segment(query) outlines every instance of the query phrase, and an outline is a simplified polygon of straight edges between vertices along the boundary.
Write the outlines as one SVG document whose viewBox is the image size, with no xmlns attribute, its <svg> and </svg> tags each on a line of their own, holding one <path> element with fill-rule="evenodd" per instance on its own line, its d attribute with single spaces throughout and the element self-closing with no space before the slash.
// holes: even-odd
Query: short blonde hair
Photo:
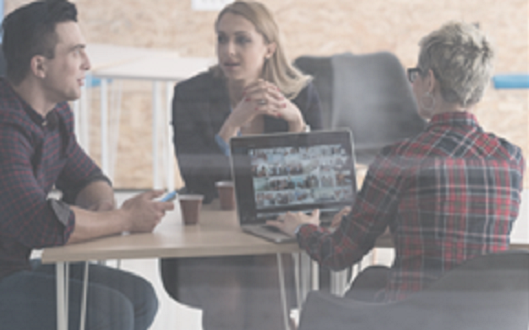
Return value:
<svg viewBox="0 0 529 330">
<path fill-rule="evenodd" d="M 494 50 L 486 36 L 474 25 L 461 22 L 449 22 L 437 30 L 422 38 L 419 44 L 420 50 L 418 65 L 424 76 L 430 68 L 439 82 L 443 99 L 450 103 L 458 103 L 465 107 L 472 105 L 480 101 L 491 77 L 493 69 Z"/>
<path fill-rule="evenodd" d="M 311 77 L 302 73 L 297 69 L 291 65 L 287 58 L 278 26 L 271 12 L 262 4 L 258 2 L 244 1 L 237 1 L 227 5 L 218 15 L 215 25 L 215 30 L 224 14 L 229 13 L 242 16 L 253 24 L 258 32 L 263 36 L 265 43 L 276 43 L 276 49 L 274 53 L 269 59 L 265 61 L 262 74 L 262 78 L 275 84 L 287 98 L 291 99 L 295 98 L 311 79 Z M 212 71 L 218 75 L 222 75 L 222 72 L 218 66 L 212 67 Z"/>
</svg>

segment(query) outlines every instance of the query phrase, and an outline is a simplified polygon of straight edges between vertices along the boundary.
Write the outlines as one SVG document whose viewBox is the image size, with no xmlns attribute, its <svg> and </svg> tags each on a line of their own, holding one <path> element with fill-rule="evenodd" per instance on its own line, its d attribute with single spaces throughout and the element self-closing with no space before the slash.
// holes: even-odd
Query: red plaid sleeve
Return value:
<svg viewBox="0 0 529 330">
<path fill-rule="evenodd" d="M 400 188 L 403 167 L 399 159 L 382 154 L 373 162 L 366 176 L 362 189 L 358 194 L 353 208 L 350 214 L 344 218 L 337 230 L 331 233 L 325 229 L 314 226 L 302 226 L 297 235 L 299 245 L 314 259 L 324 266 L 334 269 L 342 269 L 350 266 L 361 259 L 374 245 L 376 238 L 382 234 L 394 216 L 398 203 L 398 192 Z"/>
</svg>

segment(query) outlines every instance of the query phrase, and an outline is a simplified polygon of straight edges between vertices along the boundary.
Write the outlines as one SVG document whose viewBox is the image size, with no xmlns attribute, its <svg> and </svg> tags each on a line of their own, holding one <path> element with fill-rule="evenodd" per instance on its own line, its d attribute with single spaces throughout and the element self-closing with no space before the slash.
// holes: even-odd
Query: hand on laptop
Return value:
<svg viewBox="0 0 529 330">
<path fill-rule="evenodd" d="M 317 226 L 319 225 L 320 221 L 319 217 L 320 213 L 319 209 L 316 209 L 309 215 L 302 212 L 295 212 L 297 213 L 289 212 L 279 217 L 275 220 L 270 220 L 266 222 L 266 224 L 275 227 L 279 229 L 283 232 L 290 236 L 295 237 L 296 230 L 300 225 L 305 224 L 313 224 Z"/>
<path fill-rule="evenodd" d="M 331 223 L 329 227 L 334 229 L 340 226 L 340 224 L 344 216 L 345 216 L 351 212 L 351 207 L 347 206 L 346 206 L 336 214 L 335 214 Z"/>
</svg>

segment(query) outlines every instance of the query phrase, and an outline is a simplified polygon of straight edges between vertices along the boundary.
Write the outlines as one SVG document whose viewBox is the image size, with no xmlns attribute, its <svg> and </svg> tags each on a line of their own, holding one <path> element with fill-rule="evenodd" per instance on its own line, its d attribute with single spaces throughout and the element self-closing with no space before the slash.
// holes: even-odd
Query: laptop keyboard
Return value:
<svg viewBox="0 0 529 330">
<path fill-rule="evenodd" d="M 262 224 L 262 227 L 272 232 L 282 232 L 278 228 L 273 226 L 264 224 L 263 226 Z"/>
</svg>

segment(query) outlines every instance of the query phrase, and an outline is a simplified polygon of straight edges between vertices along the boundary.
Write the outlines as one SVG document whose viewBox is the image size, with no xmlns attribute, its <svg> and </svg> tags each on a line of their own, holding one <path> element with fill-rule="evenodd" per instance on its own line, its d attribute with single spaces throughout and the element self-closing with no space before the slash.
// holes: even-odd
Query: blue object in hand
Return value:
<svg viewBox="0 0 529 330">
<path fill-rule="evenodd" d="M 177 196 L 177 191 L 173 191 L 168 193 L 159 200 L 162 202 L 166 202 L 173 201 Z"/>
</svg>

